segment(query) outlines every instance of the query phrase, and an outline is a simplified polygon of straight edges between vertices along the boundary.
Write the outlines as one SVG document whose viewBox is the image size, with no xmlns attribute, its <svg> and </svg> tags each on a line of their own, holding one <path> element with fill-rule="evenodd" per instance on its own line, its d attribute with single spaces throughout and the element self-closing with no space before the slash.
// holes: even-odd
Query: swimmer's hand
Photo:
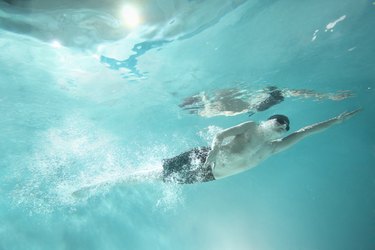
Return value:
<svg viewBox="0 0 375 250">
<path fill-rule="evenodd" d="M 337 122 L 340 123 L 349 119 L 359 112 L 363 110 L 362 108 L 358 108 L 358 109 L 348 112 L 345 112 L 336 117 Z"/>
</svg>

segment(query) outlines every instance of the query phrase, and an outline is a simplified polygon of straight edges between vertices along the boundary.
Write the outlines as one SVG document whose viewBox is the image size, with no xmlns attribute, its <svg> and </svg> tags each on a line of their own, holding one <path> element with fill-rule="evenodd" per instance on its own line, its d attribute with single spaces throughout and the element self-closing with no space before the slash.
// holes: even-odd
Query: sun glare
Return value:
<svg viewBox="0 0 375 250">
<path fill-rule="evenodd" d="M 135 6 L 131 5 L 125 5 L 122 9 L 122 15 L 123 21 L 126 26 L 130 28 L 134 28 L 139 25 L 141 21 L 141 17 L 139 11 Z"/>
<path fill-rule="evenodd" d="M 51 46 L 54 48 L 61 48 L 62 46 L 62 44 L 57 40 L 55 40 L 51 42 Z"/>
</svg>

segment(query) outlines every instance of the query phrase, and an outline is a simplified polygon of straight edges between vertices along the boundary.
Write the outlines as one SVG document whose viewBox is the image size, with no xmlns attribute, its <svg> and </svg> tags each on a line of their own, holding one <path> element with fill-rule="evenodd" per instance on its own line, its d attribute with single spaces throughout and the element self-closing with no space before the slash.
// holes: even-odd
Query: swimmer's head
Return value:
<svg viewBox="0 0 375 250">
<path fill-rule="evenodd" d="M 268 118 L 267 120 L 276 120 L 277 124 L 282 125 L 284 126 L 286 131 L 287 131 L 291 128 L 289 126 L 290 122 L 288 117 L 284 115 L 279 114 L 275 114 L 277 115 L 274 115 Z"/>
</svg>

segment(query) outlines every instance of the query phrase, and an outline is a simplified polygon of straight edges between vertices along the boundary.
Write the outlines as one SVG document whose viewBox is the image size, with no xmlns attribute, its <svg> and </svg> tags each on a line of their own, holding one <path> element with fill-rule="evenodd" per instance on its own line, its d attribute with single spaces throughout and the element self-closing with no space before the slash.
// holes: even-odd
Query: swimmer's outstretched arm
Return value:
<svg viewBox="0 0 375 250">
<path fill-rule="evenodd" d="M 344 121 L 350 118 L 360 111 L 362 111 L 361 107 L 360 109 L 355 110 L 350 112 L 345 112 L 336 117 L 330 119 L 325 121 L 308 126 L 305 127 L 281 139 L 276 140 L 272 142 L 274 149 L 273 153 L 276 153 L 284 150 L 295 144 L 300 141 L 307 136 L 323 131 L 333 125 L 342 123 Z"/>
<path fill-rule="evenodd" d="M 322 93 L 316 92 L 312 90 L 302 89 L 284 89 L 282 94 L 286 97 L 296 97 L 311 98 L 315 98 L 316 100 L 329 99 L 334 101 L 338 101 L 351 97 L 355 96 L 354 95 L 351 91 L 341 91 L 334 93 Z"/>
</svg>

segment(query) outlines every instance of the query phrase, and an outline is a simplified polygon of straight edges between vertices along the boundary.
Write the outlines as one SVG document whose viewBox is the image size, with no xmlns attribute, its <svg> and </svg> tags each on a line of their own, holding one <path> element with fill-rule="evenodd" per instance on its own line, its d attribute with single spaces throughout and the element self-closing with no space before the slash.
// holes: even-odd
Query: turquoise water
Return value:
<svg viewBox="0 0 375 250">
<path fill-rule="evenodd" d="M 126 26 L 118 13 L 124 1 L 60 1 L 56 3 L 40 0 L 34 1 L 0 1 L 0 222 L 0 249 L 194 249 L 211 250 L 285 249 L 290 250 L 375 249 L 375 135 L 373 125 L 375 110 L 374 99 L 375 77 L 375 2 L 366 0 L 319 1 L 228 1 L 135 1 L 141 17 L 140 25 Z M 250 119 L 260 121 L 275 113 L 287 114 L 291 120 L 291 131 L 362 106 L 365 110 L 349 121 L 306 139 L 290 149 L 268 159 L 252 170 L 223 180 L 193 185 L 177 185 L 146 181 L 138 184 L 116 184 L 116 175 L 159 166 L 161 159 L 171 157 L 197 146 L 209 145 L 214 132 Z M 322 93 L 339 93 L 346 90 L 353 96 L 339 101 L 311 98 L 287 98 L 284 102 L 249 117 L 246 113 L 233 116 L 204 117 L 189 113 L 178 106 L 185 98 L 201 92 L 213 93 L 218 90 L 232 88 L 256 91 L 271 85 L 284 89 L 307 89 Z M 103 180 L 113 180 L 113 185 L 97 188 L 86 197 L 77 199 L 71 193 L 88 183 Z"/>
</svg>

